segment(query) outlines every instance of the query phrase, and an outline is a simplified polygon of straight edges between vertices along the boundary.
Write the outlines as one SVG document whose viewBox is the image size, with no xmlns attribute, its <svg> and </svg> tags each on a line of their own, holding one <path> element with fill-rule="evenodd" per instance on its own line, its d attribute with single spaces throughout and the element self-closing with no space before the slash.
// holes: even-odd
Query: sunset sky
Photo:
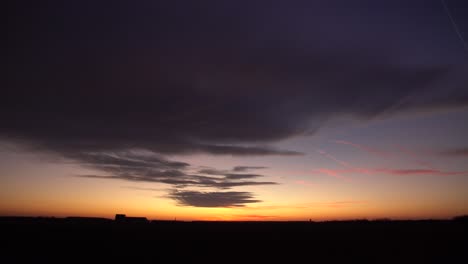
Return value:
<svg viewBox="0 0 468 264">
<path fill-rule="evenodd" d="M 395 0 L 213 1 L 107 1 L 47 1 L 13 2 L 8 12 L 7 46 L 4 65 L 7 77 L 0 97 L 0 215 L 41 216 L 92 216 L 112 218 L 116 213 L 159 219 L 196 220 L 321 220 L 368 218 L 416 219 L 423 218 L 447 218 L 468 213 L 468 6 L 466 0 Z"/>
</svg>

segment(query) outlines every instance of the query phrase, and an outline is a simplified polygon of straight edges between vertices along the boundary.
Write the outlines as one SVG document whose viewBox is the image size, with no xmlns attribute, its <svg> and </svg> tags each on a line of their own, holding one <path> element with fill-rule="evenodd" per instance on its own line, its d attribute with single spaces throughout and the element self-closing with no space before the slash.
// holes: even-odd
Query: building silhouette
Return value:
<svg viewBox="0 0 468 264">
<path fill-rule="evenodd" d="M 115 217 L 115 222 L 124 223 L 149 223 L 148 219 L 145 217 L 128 217 L 124 214 L 116 214 Z"/>
</svg>

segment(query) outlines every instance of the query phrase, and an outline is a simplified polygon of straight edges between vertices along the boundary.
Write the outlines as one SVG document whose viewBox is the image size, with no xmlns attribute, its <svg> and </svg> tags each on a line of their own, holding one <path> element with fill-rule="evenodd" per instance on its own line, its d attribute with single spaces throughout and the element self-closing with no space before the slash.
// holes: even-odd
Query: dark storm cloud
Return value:
<svg viewBox="0 0 468 264">
<path fill-rule="evenodd" d="M 440 155 L 448 156 L 461 157 L 468 157 L 468 147 L 461 147 L 463 148 L 458 148 L 450 149 L 443 151 L 439 152 Z"/>
<path fill-rule="evenodd" d="M 17 141 L 66 154 L 86 152 L 117 151 L 134 148 L 142 148 L 163 154 L 204 153 L 238 155 L 297 155 L 301 153 L 270 147 L 272 143 L 295 136 L 313 133 L 329 119 L 344 114 L 366 119 L 414 110 L 461 107 L 468 105 L 468 66 L 460 64 L 463 51 L 440 4 L 423 1 L 294 1 L 250 1 L 142 1 L 137 3 L 69 1 L 33 1 L 29 4 L 14 2 L 8 10 L 7 55 L 4 61 L 7 71 L 7 81 L 0 100 L 0 137 L 9 141 Z M 181 171 L 172 165 L 158 164 L 159 170 L 144 177 L 151 179 Z M 129 166 L 136 170 L 144 170 L 147 162 L 135 164 L 133 160 L 124 160 L 119 167 Z M 462 30 L 466 19 L 454 12 Z"/>
<path fill-rule="evenodd" d="M 181 205 L 187 206 L 202 207 L 240 207 L 244 206 L 249 203 L 255 203 L 260 202 L 260 200 L 256 200 L 252 194 L 248 192 L 209 192 L 187 191 L 174 191 L 168 196 L 177 201 Z"/>
<path fill-rule="evenodd" d="M 100 171 L 103 174 L 94 174 L 76 175 L 79 177 L 88 178 L 105 179 L 122 180 L 138 182 L 150 182 L 167 184 L 177 188 L 194 187 L 204 187 L 222 189 L 229 189 L 234 187 L 264 185 L 273 185 L 277 182 L 259 181 L 245 181 L 246 179 L 259 178 L 264 176 L 257 174 L 231 174 L 221 170 L 211 169 L 207 169 L 198 171 L 203 174 L 209 174 L 210 176 L 201 175 L 189 173 L 190 165 L 187 163 L 175 161 L 170 161 L 154 153 L 137 151 L 130 152 L 125 152 L 95 153 L 81 153 L 68 157 L 81 165 Z"/>
</svg>

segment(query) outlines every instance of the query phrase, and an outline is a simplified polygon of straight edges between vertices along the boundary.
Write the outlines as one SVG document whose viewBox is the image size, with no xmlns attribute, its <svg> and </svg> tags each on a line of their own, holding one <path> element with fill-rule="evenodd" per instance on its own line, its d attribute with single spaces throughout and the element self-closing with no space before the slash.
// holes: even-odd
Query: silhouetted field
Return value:
<svg viewBox="0 0 468 264">
<path fill-rule="evenodd" d="M 75 250 L 80 249 L 81 255 L 91 251 L 96 253 L 113 252 L 110 256 L 121 254 L 131 254 L 144 255 L 154 253 L 159 257 L 174 254 L 160 249 L 173 247 L 178 257 L 182 257 L 190 252 L 203 256 L 204 249 L 209 254 L 222 252 L 236 256 L 248 254 L 285 257 L 289 254 L 291 258 L 300 256 L 304 257 L 347 260 L 366 258 L 380 263 L 385 262 L 419 263 L 436 260 L 445 263 L 452 263 L 467 260 L 468 250 L 468 222 L 464 219 L 457 220 L 389 221 L 343 221 L 321 222 L 193 222 L 153 221 L 146 223 L 119 223 L 109 219 L 93 218 L 18 218 L 6 217 L 0 219 L 0 229 L 3 241 L 8 241 L 8 248 L 13 249 L 54 245 L 68 245 Z M 263 251 L 264 246 L 270 249 Z"/>
</svg>

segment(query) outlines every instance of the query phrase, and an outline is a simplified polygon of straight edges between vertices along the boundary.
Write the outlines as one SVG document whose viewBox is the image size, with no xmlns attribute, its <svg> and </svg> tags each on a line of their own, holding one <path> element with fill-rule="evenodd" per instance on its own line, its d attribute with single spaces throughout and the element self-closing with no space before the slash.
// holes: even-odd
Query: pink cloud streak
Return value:
<svg viewBox="0 0 468 264">
<path fill-rule="evenodd" d="M 317 149 L 317 152 L 321 155 L 335 162 L 346 169 L 339 169 L 319 168 L 313 170 L 310 172 L 322 174 L 342 180 L 347 181 L 351 181 L 351 178 L 342 174 L 357 173 L 361 173 L 370 175 L 373 174 L 383 174 L 395 176 L 411 176 L 424 175 L 447 176 L 468 175 L 468 171 L 445 171 L 437 169 L 428 162 L 421 161 L 415 153 L 402 146 L 397 146 L 400 152 L 414 159 L 413 162 L 423 167 L 423 169 L 417 168 L 404 169 L 384 168 L 368 168 L 356 167 L 347 162 L 341 160 L 321 149 Z M 349 145 L 364 151 L 386 157 L 395 157 L 393 154 L 367 147 L 347 141 L 341 140 L 335 140 L 334 143 Z"/>
<path fill-rule="evenodd" d="M 313 173 L 319 173 L 344 180 L 350 181 L 352 179 L 342 174 L 351 173 L 362 172 L 363 169 L 366 173 L 377 174 L 383 174 L 395 176 L 412 176 L 425 175 L 448 176 L 453 176 L 468 175 L 468 171 L 445 171 L 434 169 L 402 169 L 380 168 L 360 168 L 359 170 L 350 168 L 351 169 L 333 169 L 319 168 L 321 169 L 312 170 Z"/>
<path fill-rule="evenodd" d="M 331 142 L 333 142 L 339 144 L 349 145 L 369 153 L 374 154 L 388 158 L 389 157 L 395 157 L 395 154 L 391 153 L 387 151 L 380 150 L 355 143 L 349 141 L 341 140 L 335 140 Z M 436 170 L 432 164 L 428 162 L 422 161 L 418 155 L 414 152 L 405 147 L 404 147 L 400 145 L 396 145 L 398 152 L 414 159 L 414 163 L 415 163 L 423 167 Z"/>
<path fill-rule="evenodd" d="M 320 149 L 318 149 L 317 152 L 322 155 L 332 160 L 345 167 L 350 167 L 350 164 L 346 162 L 340 160 L 328 153 Z"/>
<path fill-rule="evenodd" d="M 420 160 L 420 159 L 417 154 L 410 150 L 400 145 L 395 146 L 398 148 L 399 152 L 408 156 L 415 159 L 415 163 L 423 167 L 424 167 L 435 170 L 434 166 L 431 163 Z"/>
<path fill-rule="evenodd" d="M 326 157 L 334 161 L 340 165 L 349 169 L 345 170 L 338 170 L 324 169 L 324 168 L 317 170 L 315 170 L 315 172 L 324 173 L 330 176 L 348 180 L 351 180 L 351 178 L 347 177 L 344 176 L 339 173 L 344 172 L 357 172 L 367 174 L 371 173 L 368 169 L 359 167 L 355 167 L 350 164 L 350 163 L 343 161 L 324 151 L 318 148 L 317 152 Z"/>
<path fill-rule="evenodd" d="M 312 170 L 313 173 L 317 173 L 324 174 L 331 177 L 337 178 L 341 180 L 348 181 L 352 181 L 352 179 L 346 176 L 340 174 L 344 172 L 348 172 L 351 170 L 336 170 L 323 168 L 319 168 L 321 169 Z"/>
<path fill-rule="evenodd" d="M 416 175 L 432 175 L 443 176 L 464 175 L 468 175 L 468 171 L 443 171 L 435 169 L 389 169 L 383 168 L 385 169 L 377 169 L 373 170 L 376 172 L 380 172 L 392 175 L 400 176 L 404 176 L 409 175 L 407 176 Z"/>
</svg>

